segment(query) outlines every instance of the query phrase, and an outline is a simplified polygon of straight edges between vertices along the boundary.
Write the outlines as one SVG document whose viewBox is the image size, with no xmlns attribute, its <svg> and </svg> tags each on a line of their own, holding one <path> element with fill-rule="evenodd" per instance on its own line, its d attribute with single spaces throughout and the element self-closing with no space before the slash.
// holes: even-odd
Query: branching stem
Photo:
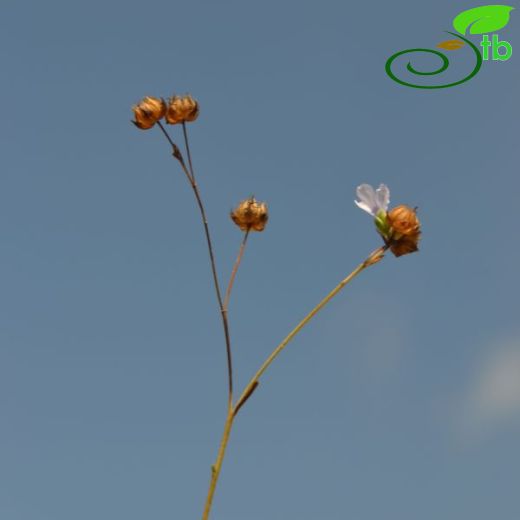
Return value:
<svg viewBox="0 0 520 520">
<path fill-rule="evenodd" d="M 173 141 L 161 122 L 159 120 L 158 126 L 172 147 L 173 151 L 173 155 L 179 163 L 189 182 L 195 197 L 199 210 L 204 228 L 210 260 L 212 274 L 225 337 L 227 360 L 228 384 L 228 408 L 231 408 L 233 400 L 233 373 L 232 364 L 231 345 L 227 312 L 224 306 L 220 288 L 210 232 L 207 217 L 198 186 L 195 180 L 189 150 L 188 138 L 185 126 L 183 125 L 183 132 L 186 147 L 189 156 L 190 172 L 187 168 L 181 152 L 177 145 Z"/>
<path fill-rule="evenodd" d="M 345 278 L 303 318 L 300 322 L 273 351 L 259 369 L 246 386 L 235 404 L 228 412 L 216 462 L 212 468 L 211 478 L 203 515 L 201 520 L 208 520 L 213 498 L 220 473 L 230 435 L 234 420 L 239 410 L 255 390 L 259 383 L 260 378 L 276 358 L 288 344 L 319 311 L 351 281 L 365 269 L 381 260 L 389 246 L 384 245 L 376 250 L 363 262 L 357 267 Z"/>
</svg>

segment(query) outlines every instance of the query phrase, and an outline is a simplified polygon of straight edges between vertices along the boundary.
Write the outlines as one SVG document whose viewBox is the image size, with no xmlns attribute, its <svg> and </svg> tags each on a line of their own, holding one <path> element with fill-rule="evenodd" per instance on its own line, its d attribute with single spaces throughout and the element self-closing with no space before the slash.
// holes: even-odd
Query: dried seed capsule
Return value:
<svg viewBox="0 0 520 520">
<path fill-rule="evenodd" d="M 418 244 L 421 232 L 420 227 L 420 223 L 416 213 L 416 209 L 411 208 L 405 205 L 400 205 L 389 211 L 387 215 L 387 220 L 391 229 L 390 234 L 390 238 L 388 242 L 391 250 L 396 257 L 406 254 L 412 253 L 418 250 Z"/>
<path fill-rule="evenodd" d="M 387 215 L 387 220 L 395 235 L 405 235 L 407 236 L 415 234 L 420 231 L 420 223 L 416 214 L 416 210 L 405 205 L 399 205 L 389 211 Z"/>
<path fill-rule="evenodd" d="M 199 114 L 199 107 L 198 102 L 191 97 L 191 95 L 187 95 L 185 96 L 174 96 L 170 98 L 166 112 L 165 119 L 168 124 L 176 124 L 195 121 Z"/>
<path fill-rule="evenodd" d="M 254 231 L 263 231 L 268 221 L 268 211 L 267 204 L 256 201 L 254 197 L 251 197 L 243 201 L 232 211 L 230 215 L 234 223 L 243 231 L 253 230 Z"/>
<path fill-rule="evenodd" d="M 163 99 L 147 96 L 141 100 L 138 104 L 133 106 L 132 109 L 134 113 L 134 119 L 133 123 L 139 128 L 144 130 L 152 128 L 158 120 L 159 121 L 166 114 L 166 105 Z"/>
</svg>

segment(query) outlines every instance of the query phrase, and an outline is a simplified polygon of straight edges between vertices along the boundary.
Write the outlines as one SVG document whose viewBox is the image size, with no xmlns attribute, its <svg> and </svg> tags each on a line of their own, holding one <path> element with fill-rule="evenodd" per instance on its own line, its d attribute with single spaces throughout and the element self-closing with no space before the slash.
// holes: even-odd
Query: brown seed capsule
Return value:
<svg viewBox="0 0 520 520">
<path fill-rule="evenodd" d="M 411 235 L 420 231 L 420 223 L 416 214 L 416 210 L 404 205 L 399 205 L 388 212 L 387 217 L 388 222 L 396 237 L 400 235 Z"/>
<path fill-rule="evenodd" d="M 418 242 L 420 238 L 420 234 L 418 232 L 416 235 L 404 236 L 398 240 L 390 240 L 390 249 L 396 257 L 411 253 L 418 251 Z"/>
<path fill-rule="evenodd" d="M 152 128 L 158 120 L 159 121 L 166 114 L 166 105 L 163 99 L 148 96 L 132 107 L 135 119 L 133 122 L 137 127 L 144 130 Z"/>
<path fill-rule="evenodd" d="M 168 124 L 176 124 L 195 121 L 199 114 L 199 107 L 198 102 L 191 97 L 191 95 L 187 95 L 185 96 L 174 96 L 170 98 L 167 109 L 165 119 Z"/>
<path fill-rule="evenodd" d="M 254 197 L 242 201 L 230 215 L 234 223 L 243 231 L 253 230 L 254 231 L 263 231 L 268 221 L 268 209 L 266 203 L 257 202 Z"/>
<path fill-rule="evenodd" d="M 400 205 L 389 211 L 387 215 L 387 220 L 391 229 L 388 243 L 392 252 L 397 257 L 417 251 L 421 232 L 419 219 L 416 214 L 416 210 L 404 205 Z"/>
</svg>

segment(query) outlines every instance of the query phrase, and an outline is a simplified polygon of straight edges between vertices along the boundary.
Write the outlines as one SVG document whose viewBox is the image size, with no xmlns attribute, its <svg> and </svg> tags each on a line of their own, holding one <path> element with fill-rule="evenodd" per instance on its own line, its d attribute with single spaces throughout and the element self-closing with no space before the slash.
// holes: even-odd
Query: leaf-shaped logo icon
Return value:
<svg viewBox="0 0 520 520">
<path fill-rule="evenodd" d="M 453 19 L 453 26 L 456 31 L 465 36 L 468 27 L 470 34 L 482 34 L 497 31 L 506 26 L 509 21 L 510 15 L 510 11 L 514 9 L 513 7 L 504 5 L 488 5 L 470 9 L 462 12 Z"/>
<path fill-rule="evenodd" d="M 441 42 L 436 47 L 441 48 L 448 51 L 457 50 L 464 46 L 464 42 L 460 40 L 455 39 L 453 40 L 448 40 Z"/>
</svg>

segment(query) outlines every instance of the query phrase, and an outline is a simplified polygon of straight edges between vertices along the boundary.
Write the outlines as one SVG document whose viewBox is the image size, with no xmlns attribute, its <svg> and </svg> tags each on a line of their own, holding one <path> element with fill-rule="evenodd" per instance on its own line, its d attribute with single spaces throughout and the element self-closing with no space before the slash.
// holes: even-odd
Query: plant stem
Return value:
<svg viewBox="0 0 520 520">
<path fill-rule="evenodd" d="M 228 409 L 224 430 L 220 444 L 216 462 L 211 469 L 211 478 L 202 518 L 202 520 L 208 520 L 217 483 L 222 466 L 234 418 L 234 410 L 231 405 Z"/>
<path fill-rule="evenodd" d="M 230 297 L 236 275 L 242 259 L 250 231 L 248 228 L 245 233 L 234 265 L 232 271 L 226 292 L 224 300 L 224 308 L 227 314 L 229 303 Z"/>
<path fill-rule="evenodd" d="M 357 267 L 345 278 L 316 306 L 303 319 L 286 337 L 273 351 L 247 385 L 235 405 L 229 408 L 220 445 L 216 462 L 212 468 L 212 472 L 210 484 L 202 518 L 202 520 L 208 520 L 217 483 L 221 470 L 233 423 L 238 411 L 248 399 L 259 384 L 259 379 L 271 364 L 286 346 L 319 311 L 337 294 L 351 281 L 365 269 L 381 260 L 388 247 L 386 245 L 379 248 L 369 255 L 366 260 Z"/>
<path fill-rule="evenodd" d="M 388 246 L 384 245 L 376 250 L 363 262 L 336 286 L 326 297 L 322 299 L 320 303 L 305 316 L 300 322 L 272 352 L 259 369 L 247 385 L 238 400 L 235 406 L 235 410 L 242 406 L 243 402 L 251 395 L 254 386 L 258 385 L 260 378 L 271 364 L 287 345 L 314 316 L 338 293 L 353 279 L 369 266 L 381 260 Z"/>
<path fill-rule="evenodd" d="M 193 166 L 190 149 L 189 145 L 189 141 L 187 132 L 186 123 L 182 122 L 183 133 L 187 154 L 189 167 L 191 175 L 193 180 L 195 180 L 195 175 L 194 171 Z"/>
<path fill-rule="evenodd" d="M 190 158 L 189 162 L 191 171 L 188 171 L 181 152 L 178 147 L 173 141 L 161 122 L 157 122 L 160 129 L 172 147 L 174 156 L 178 161 L 189 182 L 197 202 L 204 228 L 210 260 L 211 267 L 216 294 L 224 331 L 226 347 L 228 382 L 228 407 L 231 407 L 233 400 L 233 377 L 232 362 L 231 345 L 227 312 L 224 307 L 216 267 L 212 243 L 207 217 L 197 184 L 195 180 L 189 152 L 189 148 L 187 132 L 183 125 L 185 144 Z"/>
<path fill-rule="evenodd" d="M 203 520 L 207 520 L 211 509 L 213 497 L 215 492 L 216 486 L 222 466 L 235 414 L 235 410 L 231 402 L 228 407 L 228 411 L 216 462 L 212 467 L 211 479 L 203 515 Z M 232 271 L 226 292 L 223 308 L 226 316 L 227 314 L 229 302 L 235 278 L 243 256 L 250 231 L 249 228 L 245 233 L 235 262 Z"/>
</svg>

